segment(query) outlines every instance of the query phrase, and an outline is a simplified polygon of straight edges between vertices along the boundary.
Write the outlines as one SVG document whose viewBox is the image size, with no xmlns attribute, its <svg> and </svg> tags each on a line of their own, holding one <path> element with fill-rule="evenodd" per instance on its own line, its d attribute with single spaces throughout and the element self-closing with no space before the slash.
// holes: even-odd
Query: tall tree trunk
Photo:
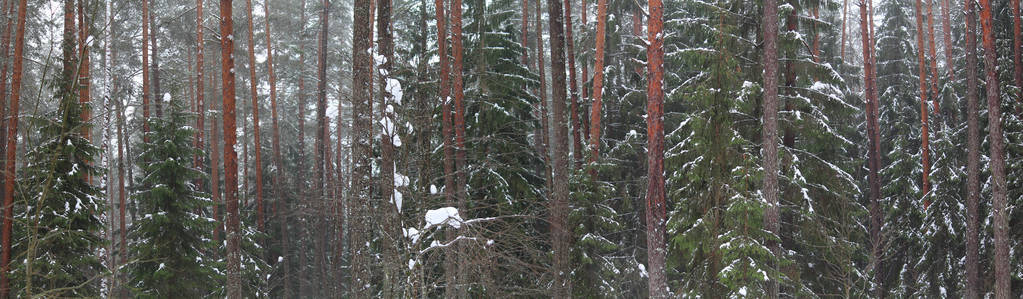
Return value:
<svg viewBox="0 0 1023 299">
<path fill-rule="evenodd" d="M 19 115 L 19 103 L 21 92 L 25 37 L 26 12 L 27 8 L 26 0 L 18 0 L 18 6 L 17 27 L 15 36 L 10 105 L 10 116 L 7 120 L 6 161 L 4 174 L 5 178 L 4 191 L 4 203 L 2 235 L 2 249 L 0 255 L 0 299 L 10 298 L 9 274 L 11 257 L 11 247 L 13 216 L 13 201 L 16 167 L 17 131 Z"/>
<path fill-rule="evenodd" d="M 382 251 L 386 262 L 383 266 L 383 298 L 394 297 L 400 284 L 396 283 L 399 268 L 397 246 L 401 242 L 399 238 L 401 234 L 398 216 L 401 211 L 401 204 L 395 194 L 395 147 L 394 138 L 397 133 L 395 123 L 395 93 L 401 93 L 400 86 L 397 80 L 392 77 L 394 61 L 394 43 L 392 23 L 392 5 L 391 0 L 376 0 L 377 8 L 376 18 L 377 24 L 376 30 L 379 55 L 383 56 L 383 61 L 379 67 L 379 89 L 381 128 L 381 141 L 380 192 L 384 201 L 378 217 L 383 220 L 384 236 L 392 236 L 390 240 L 384 241 L 394 245 L 385 245 Z"/>
<path fill-rule="evenodd" d="M 842 23 L 841 27 L 842 33 L 841 38 L 840 53 L 840 57 L 844 63 L 846 58 L 845 53 L 846 45 L 846 41 L 847 31 L 846 26 L 848 11 L 848 0 L 843 0 L 842 13 Z"/>
<path fill-rule="evenodd" d="M 568 298 L 571 294 L 570 263 L 569 244 L 571 236 L 567 223 L 569 192 L 568 188 L 569 146 L 568 125 L 565 119 L 565 101 L 569 99 L 567 93 L 566 83 L 565 39 L 562 3 L 557 0 L 548 0 L 549 38 L 551 47 L 552 95 L 552 125 L 554 126 L 552 139 L 553 201 L 550 207 L 550 222 L 552 236 L 554 265 L 553 269 L 554 283 L 552 287 L 553 298 Z"/>
<path fill-rule="evenodd" d="M 276 214 L 279 219 L 282 239 L 281 246 L 281 253 L 284 263 L 283 288 L 284 298 L 289 296 L 290 280 L 288 264 L 290 258 L 286 258 L 287 252 L 287 224 L 286 219 L 289 209 L 287 203 L 281 193 L 282 184 L 283 168 L 280 144 L 280 133 L 278 119 L 276 77 L 274 66 L 274 56 L 273 47 L 271 41 L 271 36 L 269 0 L 265 0 L 263 7 L 265 19 L 265 34 L 268 76 L 269 75 L 272 128 L 272 140 L 274 175 L 274 188 L 277 201 L 275 208 Z"/>
<path fill-rule="evenodd" d="M 251 0 L 246 0 L 246 4 L 248 19 L 248 47 L 250 95 L 252 102 L 252 113 L 254 148 L 255 166 L 254 164 L 256 195 L 256 215 L 257 229 L 262 232 L 264 229 L 264 217 L 263 194 L 261 149 L 260 138 L 261 140 L 259 113 L 260 108 L 256 86 L 257 84 L 255 55 L 254 48 L 253 26 L 252 7 Z"/>
<path fill-rule="evenodd" d="M 11 62 L 9 58 L 11 40 L 10 40 L 15 18 L 14 13 L 15 1 L 6 1 L 6 8 L 5 13 L 7 20 L 0 43 L 0 57 L 4 63 L 0 72 L 0 142 L 6 142 L 7 138 L 7 123 L 6 121 L 8 112 L 7 108 L 7 89 L 8 73 Z M 0 157 L 6 157 L 7 147 L 0 148 Z M 0 175 L 0 183 L 6 180 L 5 176 Z"/>
<path fill-rule="evenodd" d="M 1017 100 L 1023 103 L 1023 61 L 1021 61 L 1021 51 L 1023 51 L 1023 32 L 1021 32 L 1021 23 L 1020 0 L 1011 0 L 1011 5 L 1013 25 L 1013 64 L 1014 68 L 1013 76 L 1015 86 L 1019 89 L 1017 96 Z M 1016 109 L 1019 111 L 1020 107 Z"/>
<path fill-rule="evenodd" d="M 647 63 L 648 73 L 647 96 L 647 132 L 648 142 L 647 146 L 648 178 L 646 212 L 646 225 L 649 278 L 649 290 L 651 298 L 664 298 L 668 296 L 667 280 L 665 274 L 665 258 L 666 254 L 665 237 L 666 208 L 665 197 L 665 185 L 663 158 L 664 154 L 663 101 L 664 101 L 663 80 L 664 67 L 663 30 L 663 9 L 661 0 L 649 0 L 649 5 Z"/>
<path fill-rule="evenodd" d="M 76 4 L 76 0 L 64 0 L 63 7 L 64 11 L 62 43 L 61 42 L 62 52 L 62 70 L 61 77 L 58 79 L 59 93 L 68 93 L 58 95 L 63 96 L 73 97 L 77 90 L 72 90 L 77 83 L 78 78 L 76 77 L 79 65 L 76 60 L 77 50 L 76 46 L 77 41 L 76 30 L 76 16 L 75 12 Z"/>
<path fill-rule="evenodd" d="M 762 147 L 764 174 L 763 183 L 763 192 L 767 205 L 764 215 L 765 226 L 769 232 L 775 235 L 779 235 L 778 174 L 778 138 L 777 134 L 778 92 L 778 51 L 777 47 L 778 31 L 778 8 L 776 0 L 764 0 L 763 26 L 764 43 L 763 54 L 763 78 L 764 82 Z M 779 291 L 779 285 L 777 280 L 771 279 L 768 288 L 768 297 L 777 299 Z M 769 242 L 768 245 L 775 259 L 780 259 L 781 249 L 779 242 Z M 772 265 L 777 269 L 779 265 Z"/>
<path fill-rule="evenodd" d="M 242 297 L 241 275 L 240 270 L 240 231 L 238 197 L 238 171 L 237 154 L 235 150 L 237 126 L 236 122 L 235 75 L 232 4 L 232 0 L 220 0 L 220 24 L 222 73 L 223 107 L 224 158 L 225 172 L 225 195 L 227 218 L 227 284 L 226 288 L 227 298 L 238 299 Z"/>
<path fill-rule="evenodd" d="M 578 83 L 577 81 L 575 59 L 572 13 L 571 10 L 572 4 L 572 0 L 564 0 L 565 51 L 567 58 L 567 68 L 569 79 L 570 110 L 571 124 L 571 134 L 574 157 L 574 165 L 578 166 L 581 165 L 583 154 L 581 136 L 581 125 L 579 115 Z"/>
<path fill-rule="evenodd" d="M 592 103 L 590 117 L 590 146 L 592 151 L 591 162 L 596 162 L 599 156 L 601 131 L 602 103 L 604 72 L 605 41 L 606 35 L 607 11 L 607 0 L 598 0 L 597 28 L 596 29 L 596 49 L 593 82 Z"/>
<path fill-rule="evenodd" d="M 195 73 L 196 79 L 195 84 L 195 101 L 197 118 L 196 123 L 197 128 L 195 135 L 194 143 L 197 148 L 206 149 L 204 139 L 206 106 L 204 100 L 204 73 L 203 64 L 204 54 L 203 23 L 203 4 L 204 0 L 196 0 L 196 58 Z M 195 167 L 200 168 L 202 162 L 199 154 L 196 154 L 194 161 Z"/>
<path fill-rule="evenodd" d="M 967 137 L 968 141 L 967 158 L 967 222 L 965 264 L 966 272 L 965 299 L 979 299 L 980 284 L 978 280 L 979 262 L 979 223 L 978 206 L 980 194 L 980 138 L 978 97 L 977 90 L 978 81 L 977 71 L 978 59 L 976 51 L 976 12 L 973 0 L 964 0 L 965 22 L 965 29 L 967 121 Z"/>
<path fill-rule="evenodd" d="M 445 10 L 445 0 L 435 0 L 437 31 L 438 36 L 437 43 L 440 68 L 439 72 L 440 82 L 440 99 L 441 103 L 443 148 L 444 155 L 443 164 L 445 188 L 444 189 L 445 201 L 447 205 L 454 206 L 455 201 L 454 197 L 455 184 L 452 116 L 450 102 L 450 87 L 449 76 L 450 72 L 447 41 L 447 14 Z M 452 298 L 456 296 L 457 273 L 458 269 L 457 256 L 453 250 L 447 250 L 445 256 L 444 270 L 445 284 L 445 298 Z M 449 243 L 454 237 L 455 231 L 449 228 L 446 232 Z"/>
<path fill-rule="evenodd" d="M 150 83 L 149 62 L 149 0 L 142 0 L 142 45 L 141 49 L 142 63 L 142 72 L 143 78 L 141 83 L 143 92 L 142 97 L 142 103 L 143 117 L 142 121 L 143 125 L 143 138 L 144 142 L 149 143 L 149 138 L 148 133 L 150 129 L 148 121 L 150 114 L 149 106 L 150 94 L 149 81 Z M 222 4 L 226 0 L 221 0 Z"/>
<path fill-rule="evenodd" d="M 955 82 L 955 77 L 953 71 L 954 67 L 952 48 L 950 20 L 950 5 L 949 0 L 941 0 L 942 8 L 942 26 L 944 50 L 946 58 L 947 77 L 948 76 L 947 82 Z"/>
<path fill-rule="evenodd" d="M 162 107 L 164 98 L 160 88 L 160 73 L 159 68 L 157 36 L 159 31 L 158 24 L 151 8 L 149 18 L 151 31 L 149 35 L 151 45 L 152 65 L 152 82 L 151 82 L 154 93 L 154 105 L 156 117 L 161 119 L 162 115 Z M 142 0 L 145 1 L 152 1 L 150 0 Z"/>
<path fill-rule="evenodd" d="M 986 76 L 986 91 L 989 116 L 988 120 L 990 151 L 990 162 L 992 186 L 992 204 L 994 239 L 994 270 L 995 282 L 994 286 L 995 298 L 1000 299 L 1007 299 L 1011 297 L 1010 276 L 1008 225 L 1004 146 L 1004 136 L 1002 130 L 998 76 L 996 68 L 997 54 L 995 46 L 994 27 L 990 0 L 980 0 L 982 37 L 985 56 L 984 61 Z"/>
<path fill-rule="evenodd" d="M 549 103 L 547 99 L 547 83 L 545 71 L 545 52 L 543 46 L 541 0 L 536 0 L 536 16 L 535 20 L 536 40 L 537 45 L 536 50 L 538 74 L 540 78 L 540 91 L 539 89 L 542 130 L 542 144 L 540 152 L 542 153 L 545 169 L 545 183 L 548 193 L 552 190 L 551 186 L 553 178 L 552 171 L 552 166 L 550 162 L 551 156 L 550 149 L 550 118 L 548 110 Z"/>
<path fill-rule="evenodd" d="M 927 66 L 925 56 L 925 48 L 926 50 L 923 22 L 924 17 L 922 7 L 922 0 L 915 0 L 916 16 L 916 24 L 918 29 L 916 34 L 918 55 L 918 72 L 920 92 L 920 117 L 922 130 L 921 133 L 921 148 L 923 172 L 922 177 L 923 194 L 926 195 L 930 190 L 929 176 L 930 170 L 928 119 L 927 94 L 928 96 L 927 83 Z M 929 205 L 929 200 L 924 198 L 925 211 Z M 931 80 L 937 80 L 936 76 Z"/>
<path fill-rule="evenodd" d="M 864 64 L 866 108 L 865 112 L 867 125 L 868 147 L 868 172 L 869 198 L 870 230 L 869 234 L 871 246 L 871 263 L 877 286 L 874 295 L 879 298 L 886 297 L 881 273 L 883 268 L 881 239 L 881 231 L 882 217 L 880 205 L 880 183 L 879 179 L 880 155 L 877 114 L 875 92 L 874 62 L 872 56 L 873 39 L 870 19 L 868 15 L 868 4 L 865 0 L 860 0 L 861 36 Z"/>
<path fill-rule="evenodd" d="M 468 201 L 466 186 L 468 171 L 466 163 L 465 133 L 465 119 L 463 63 L 464 50 L 462 35 L 463 31 L 462 20 L 462 0 L 452 0 L 450 8 L 451 18 L 452 59 L 451 79 L 454 104 L 453 124 L 455 151 L 455 188 L 457 207 L 464 212 Z M 468 281 L 464 246 L 456 243 L 455 248 L 460 259 L 457 274 L 457 298 L 466 298 L 468 289 L 467 285 Z M 484 32 L 480 28 L 480 33 Z"/>
<path fill-rule="evenodd" d="M 357 298 L 368 296 L 364 285 L 370 283 L 371 277 L 369 270 L 370 250 L 366 244 L 368 231 L 366 222 L 368 218 L 369 206 L 372 201 L 371 183 L 372 101 L 371 97 L 373 60 L 372 56 L 373 30 L 372 0 L 355 0 L 353 8 L 353 46 L 352 71 L 353 75 L 352 96 L 353 105 L 352 148 L 353 169 L 351 180 L 352 199 L 360 201 L 352 204 L 350 223 L 354 223 L 350 235 L 350 250 L 352 250 L 352 284 L 352 295 Z"/>
<path fill-rule="evenodd" d="M 317 198 L 321 197 L 324 192 L 325 183 L 324 179 L 326 166 L 323 162 L 326 158 L 327 153 L 323 151 L 327 136 L 323 134 L 327 131 L 326 112 L 326 57 L 327 45 L 329 0 L 323 0 L 320 20 L 321 24 L 320 33 L 318 37 L 317 96 L 317 125 L 315 147 L 315 166 L 316 177 L 315 182 L 316 186 Z"/>
<path fill-rule="evenodd" d="M 214 236 L 214 240 L 217 245 L 223 244 L 220 238 L 222 231 L 225 231 L 225 218 L 222 218 L 219 208 L 224 206 L 221 195 L 220 180 L 220 167 L 221 163 L 220 158 L 220 145 L 221 139 L 219 131 L 219 126 L 216 121 L 216 114 L 211 119 L 212 127 L 210 132 L 211 136 L 210 145 L 211 143 L 211 149 L 209 153 L 211 178 L 211 189 L 213 205 L 213 217 L 215 221 Z"/>
<path fill-rule="evenodd" d="M 931 58 L 930 60 L 931 80 L 930 84 L 931 90 L 931 100 L 933 103 L 934 111 L 931 113 L 936 113 L 940 112 L 940 96 L 938 88 L 937 64 L 936 63 L 937 59 L 934 28 L 933 0 L 927 0 L 927 7 L 928 37 L 928 44 L 929 54 Z M 926 186 L 929 191 L 929 185 Z"/>
<path fill-rule="evenodd" d="M 91 101 L 91 91 L 90 62 L 88 40 L 90 33 L 90 28 L 91 24 L 85 9 L 88 8 L 83 4 L 84 0 L 79 0 L 77 5 L 78 7 L 78 42 L 79 46 L 78 53 L 80 58 L 78 75 L 79 103 L 83 105 L 81 114 L 81 118 L 83 122 L 87 123 L 91 122 L 91 108 L 88 106 Z M 91 141 L 91 129 L 87 126 L 82 128 L 83 138 Z M 91 184 L 91 174 L 88 179 Z"/>
</svg>

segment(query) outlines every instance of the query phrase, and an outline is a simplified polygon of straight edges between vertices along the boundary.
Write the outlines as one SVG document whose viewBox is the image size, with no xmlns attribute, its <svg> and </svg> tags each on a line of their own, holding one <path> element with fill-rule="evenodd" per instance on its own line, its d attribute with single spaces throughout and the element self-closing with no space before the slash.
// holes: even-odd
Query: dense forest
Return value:
<svg viewBox="0 0 1023 299">
<path fill-rule="evenodd" d="M 1023 293 L 1023 178 L 1023 38 L 1019 0 L 333 0 L 0 0 L 0 131 L 3 187 L 0 298 L 442 298 L 1019 298 Z"/>
</svg>

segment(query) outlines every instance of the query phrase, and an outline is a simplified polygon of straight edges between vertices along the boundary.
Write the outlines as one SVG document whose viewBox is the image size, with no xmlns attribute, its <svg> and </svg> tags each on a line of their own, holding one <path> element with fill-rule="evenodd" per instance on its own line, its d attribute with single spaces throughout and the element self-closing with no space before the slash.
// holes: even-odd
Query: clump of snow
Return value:
<svg viewBox="0 0 1023 299">
<path fill-rule="evenodd" d="M 430 186 L 430 193 L 433 194 L 437 194 L 438 192 L 437 186 L 432 184 Z"/>
<path fill-rule="evenodd" d="M 169 102 L 171 101 L 171 97 L 170 93 L 165 93 L 163 96 L 162 100 L 165 102 Z"/>
<path fill-rule="evenodd" d="M 427 228 L 434 226 L 447 224 L 454 228 L 460 228 L 463 221 L 462 220 L 457 209 L 453 207 L 444 207 L 427 211 L 425 215 L 425 220 L 427 224 Z"/>
</svg>

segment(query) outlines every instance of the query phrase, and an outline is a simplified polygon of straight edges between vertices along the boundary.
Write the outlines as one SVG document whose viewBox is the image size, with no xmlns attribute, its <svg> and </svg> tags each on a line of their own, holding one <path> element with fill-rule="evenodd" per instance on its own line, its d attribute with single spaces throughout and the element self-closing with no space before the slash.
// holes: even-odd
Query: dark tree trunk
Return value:
<svg viewBox="0 0 1023 299">
<path fill-rule="evenodd" d="M 880 205 L 880 182 L 879 177 L 880 161 L 880 151 L 878 127 L 875 76 L 874 78 L 873 41 L 871 19 L 868 15 L 869 5 L 866 1 L 860 0 L 861 37 L 864 61 L 865 88 L 866 106 L 865 113 L 867 125 L 868 147 L 868 170 L 870 228 L 869 235 L 871 247 L 871 264 L 877 286 L 875 296 L 879 298 L 886 297 L 881 273 L 883 268 L 881 238 L 882 211 Z"/>
<path fill-rule="evenodd" d="M 253 147 L 255 162 L 254 166 L 255 176 L 256 202 L 256 219 L 258 231 L 264 231 L 264 215 L 263 194 L 261 148 L 261 139 L 259 113 L 260 107 L 258 97 L 258 93 L 256 87 L 257 83 L 254 44 L 255 43 L 253 33 L 254 21 L 252 15 L 252 0 L 246 0 L 246 7 L 248 19 L 248 54 L 250 93 L 252 104 L 252 115 L 254 147 Z"/>
<path fill-rule="evenodd" d="M 778 176 L 778 138 L 777 134 L 778 92 L 778 51 L 777 47 L 778 33 L 778 17 L 776 0 L 764 0 L 763 26 L 764 43 L 763 54 L 763 78 L 764 82 L 762 147 L 764 172 L 763 185 L 763 192 L 767 205 L 764 217 L 765 226 L 769 232 L 775 235 L 779 235 Z M 768 297 L 777 299 L 779 291 L 779 285 L 777 281 L 772 279 L 768 286 Z M 768 242 L 769 248 L 776 259 L 780 258 L 781 251 L 780 242 Z M 779 265 L 772 265 L 777 269 Z"/>
<path fill-rule="evenodd" d="M 149 84 L 150 80 L 149 65 L 149 1 L 143 0 L 142 3 L 142 45 L 141 49 L 142 63 L 142 73 L 143 77 L 142 82 L 142 105 L 143 117 L 142 121 L 143 129 L 143 139 L 147 144 L 149 140 L 148 133 L 150 128 L 148 121 L 150 114 L 149 105 L 150 107 L 150 89 Z M 221 0 L 223 5 L 224 0 Z"/>
<path fill-rule="evenodd" d="M 964 5 L 966 26 L 965 31 L 967 106 L 967 136 L 968 140 L 967 159 L 967 221 L 965 266 L 966 272 L 965 298 L 970 299 L 979 298 L 980 284 L 978 280 L 979 262 L 979 223 L 978 206 L 980 194 L 980 145 L 979 110 L 977 88 L 977 68 L 978 63 L 976 39 L 976 12 L 973 0 L 965 0 Z"/>
<path fill-rule="evenodd" d="M 569 99 L 567 94 L 566 81 L 565 39 L 562 3 L 557 0 L 548 0 L 548 11 L 551 60 L 552 100 L 552 118 L 553 132 L 551 148 L 552 156 L 551 161 L 553 173 L 553 200 L 550 206 L 550 223 L 552 236 L 554 265 L 553 269 L 554 283 L 551 290 L 554 298 L 567 298 L 571 295 L 570 262 L 569 245 L 571 236 L 567 224 L 569 191 L 568 181 L 569 153 L 569 139 L 568 124 L 565 119 L 565 101 Z"/>
<path fill-rule="evenodd" d="M 352 295 L 357 298 L 369 296 L 364 286 L 372 280 L 370 272 L 369 256 L 373 252 L 366 245 L 366 237 L 368 230 L 366 223 L 369 219 L 369 206 L 372 196 L 371 178 L 372 106 L 372 77 L 373 59 L 372 55 L 373 41 L 373 21 L 372 0 L 355 0 L 353 8 L 353 46 L 352 71 L 353 75 L 352 96 L 353 116 L 352 135 L 352 164 L 351 191 L 352 196 L 351 217 L 349 222 L 353 224 L 350 235 L 350 250 L 352 250 Z"/>
</svg>

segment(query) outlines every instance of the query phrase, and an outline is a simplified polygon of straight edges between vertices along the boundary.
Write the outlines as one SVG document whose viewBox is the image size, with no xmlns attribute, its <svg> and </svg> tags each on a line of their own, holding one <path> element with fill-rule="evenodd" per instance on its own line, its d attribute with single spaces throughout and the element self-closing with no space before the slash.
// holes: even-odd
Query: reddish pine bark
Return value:
<svg viewBox="0 0 1023 299">
<path fill-rule="evenodd" d="M 149 56 L 148 52 L 149 44 L 149 1 L 143 0 L 142 3 L 142 45 L 141 52 L 143 73 L 142 88 L 143 92 L 142 96 L 143 124 L 143 140 L 148 143 L 149 140 L 148 133 L 150 129 L 148 121 L 150 115 L 149 104 L 150 95 L 149 82 Z"/>
<path fill-rule="evenodd" d="M 269 0 L 265 0 L 263 7 L 266 18 L 265 23 L 265 36 L 267 55 L 267 66 L 269 78 L 272 127 L 272 139 L 273 163 L 275 171 L 273 179 L 274 185 L 279 189 L 282 184 L 283 167 L 280 146 L 280 133 L 278 121 L 276 78 L 274 66 L 274 55 L 271 40 L 271 36 Z M 277 202 L 274 207 L 274 211 L 280 223 L 280 228 L 282 236 L 281 245 L 282 257 L 287 255 L 288 249 L 287 218 L 287 214 L 289 210 L 287 203 L 278 191 Z M 283 257 L 283 268 L 286 273 L 282 274 L 283 286 L 282 290 L 286 298 L 290 296 L 290 275 L 289 258 Z"/>
<path fill-rule="evenodd" d="M 602 101 L 604 70 L 605 42 L 607 15 L 607 0 L 598 0 L 598 9 L 596 35 L 596 49 L 593 82 L 592 103 L 590 117 L 590 146 L 592 151 L 591 162 L 596 162 L 599 156 L 601 131 Z"/>
<path fill-rule="evenodd" d="M 88 17 L 83 5 L 83 1 L 79 0 L 77 4 L 78 8 L 78 39 L 79 48 L 78 50 L 80 59 L 78 75 L 79 103 L 83 105 L 81 116 L 82 121 L 88 123 L 91 118 L 91 110 L 88 106 L 91 100 L 90 85 L 91 81 L 90 72 L 90 65 L 89 48 L 87 44 L 89 35 L 90 25 Z M 91 140 L 91 130 L 87 127 L 83 127 L 82 132 L 83 137 L 87 140 Z M 91 183 L 91 174 L 88 180 Z"/>
<path fill-rule="evenodd" d="M 965 299 L 979 299 L 980 283 L 978 279 L 979 265 L 979 223 L 978 206 L 980 194 L 980 138 L 978 97 L 977 90 L 978 81 L 977 71 L 978 59 L 976 51 L 976 12 L 973 0 L 964 0 L 965 21 L 966 25 L 965 31 L 967 106 L 967 137 L 968 141 L 967 158 L 967 222 L 965 266 L 966 274 Z"/>
<path fill-rule="evenodd" d="M 923 22 L 922 0 L 915 0 L 916 16 L 916 24 L 918 29 L 917 40 L 919 81 L 920 93 L 920 117 L 922 129 L 921 134 L 921 145 L 923 172 L 922 177 L 923 195 L 929 193 L 930 189 L 929 178 L 930 168 L 929 147 L 927 94 L 927 69 L 925 57 L 924 31 Z M 929 199 L 924 199 L 925 211 L 929 205 Z M 931 79 L 936 80 L 936 76 Z"/>
<path fill-rule="evenodd" d="M 6 6 L 5 14 L 8 20 L 3 32 L 3 34 L 0 38 L 0 56 L 5 62 L 0 70 L 0 140 L 6 143 L 7 135 L 7 123 L 2 120 L 7 120 L 7 83 L 9 67 L 11 66 L 11 60 L 9 59 L 11 32 L 14 26 L 14 9 L 15 1 L 6 1 Z M 6 147 L 0 149 L 0 156 L 6 157 Z M 0 176 L 0 180 L 3 180 L 2 176 Z"/>
<path fill-rule="evenodd" d="M 233 28 L 232 9 L 232 0 L 220 0 L 220 22 L 223 104 L 224 163 L 225 167 L 225 194 L 227 221 L 227 281 L 226 290 L 227 298 L 234 299 L 241 299 L 240 254 L 240 231 L 238 197 L 238 171 L 237 154 L 234 148 L 237 138 L 235 84 L 234 41 L 232 37 Z"/>
<path fill-rule="evenodd" d="M 451 19 L 452 60 L 451 79 L 454 104 L 453 124 L 455 148 L 455 188 L 457 207 L 463 210 L 467 205 L 467 194 L 466 185 L 468 173 L 466 162 L 465 135 L 465 118 L 463 64 L 464 50 L 462 36 L 462 0 L 452 0 L 450 7 Z M 464 259 L 461 246 L 456 246 L 456 250 L 459 254 L 460 261 L 457 273 L 458 277 L 457 294 L 460 298 L 467 296 L 467 284 L 469 279 L 466 275 L 466 271 L 462 266 Z"/>
<path fill-rule="evenodd" d="M 151 45 L 152 77 L 152 84 L 154 99 L 153 97 L 153 102 L 155 110 L 155 114 L 157 118 L 161 118 L 162 116 L 163 95 L 160 88 L 160 76 L 158 56 L 157 34 L 159 30 L 157 26 L 158 22 L 155 20 L 155 16 L 152 14 L 152 10 L 150 10 L 149 20 L 151 31 L 149 35 Z"/>
<path fill-rule="evenodd" d="M 1010 276 L 1008 225 L 1005 167 L 1004 142 L 1004 136 L 1002 130 L 998 78 L 997 70 L 993 67 L 985 67 L 986 79 L 986 91 L 989 116 L 988 120 L 990 151 L 990 166 L 992 179 L 992 204 L 994 239 L 994 291 L 996 299 L 1007 299 L 1011 297 Z M 995 46 L 994 27 L 990 0 L 980 0 L 982 37 L 984 52 L 984 65 L 989 66 L 996 65 L 997 55 Z"/>
<path fill-rule="evenodd" d="M 26 0 L 19 0 L 18 5 L 17 27 L 15 36 L 10 105 L 10 116 L 7 120 L 6 162 L 5 166 L 4 203 L 2 235 L 2 249 L 0 255 L 0 298 L 9 298 L 10 293 L 9 274 L 11 255 L 11 239 L 13 219 L 13 200 L 16 165 L 17 134 L 19 106 L 22 78 L 25 37 L 26 12 L 27 8 Z"/>
<path fill-rule="evenodd" d="M 842 32 L 840 49 L 840 56 L 843 61 L 845 60 L 846 38 L 847 35 L 846 24 L 848 12 L 848 0 L 843 0 L 842 13 L 842 23 L 841 28 Z"/>
<path fill-rule="evenodd" d="M 552 287 L 553 298 L 567 298 L 572 294 L 571 289 L 569 244 L 571 235 L 567 226 L 569 192 L 568 188 L 569 146 L 569 139 L 568 124 L 565 119 L 565 101 L 569 100 L 566 87 L 565 32 L 564 17 L 560 0 L 548 0 L 549 38 L 551 48 L 552 118 L 553 133 L 551 146 L 553 200 L 550 209 L 550 222 L 552 236 L 554 265 L 552 274 L 555 278 Z"/>
<path fill-rule="evenodd" d="M 256 200 L 256 215 L 257 229 L 264 232 L 264 217 L 263 194 L 261 148 L 260 142 L 261 136 L 260 131 L 259 108 L 258 93 L 256 87 L 257 83 L 254 44 L 252 8 L 251 0 L 246 0 L 246 5 L 248 20 L 248 52 L 250 93 L 252 104 L 252 113 L 254 148 L 253 147 L 255 162 L 254 168 L 255 174 Z"/>
<path fill-rule="evenodd" d="M 779 235 L 778 178 L 778 122 L 777 118 L 778 110 L 778 50 L 777 46 L 778 34 L 778 9 L 776 0 L 764 0 L 763 27 L 764 42 L 763 55 L 764 70 L 763 75 L 764 86 L 762 147 L 764 173 L 763 182 L 763 194 L 768 205 L 764 213 L 765 228 L 774 235 Z M 779 285 L 777 281 L 772 279 L 768 286 L 768 297 L 777 299 L 779 291 Z M 779 242 L 769 242 L 768 245 L 772 253 L 776 258 L 780 258 L 781 247 Z M 775 269 L 781 268 L 777 265 L 774 265 Z"/>
<path fill-rule="evenodd" d="M 867 125 L 868 145 L 868 168 L 869 202 L 870 229 L 869 234 L 871 246 L 871 264 L 878 287 L 875 291 L 875 296 L 883 298 L 885 293 L 881 275 L 879 269 L 883 269 L 883 262 L 881 258 L 881 241 L 880 228 L 882 220 L 880 205 L 880 183 L 879 179 L 880 155 L 876 93 L 876 83 L 874 74 L 873 45 L 873 32 L 871 20 L 868 16 L 869 4 L 864 0 L 860 1 L 861 36 L 864 65 L 866 106 L 865 113 Z"/>
<path fill-rule="evenodd" d="M 435 0 L 438 41 L 438 52 L 440 68 L 439 72 L 440 82 L 440 95 L 442 119 L 442 130 L 444 158 L 443 165 L 445 186 L 444 191 L 446 204 L 453 206 L 455 201 L 454 196 L 455 185 L 454 172 L 454 158 L 452 116 L 449 98 L 450 92 L 449 72 L 450 72 L 447 41 L 447 14 L 445 10 L 445 0 Z M 451 298 L 455 296 L 455 286 L 457 282 L 457 271 L 458 265 L 455 261 L 458 256 L 451 250 L 446 251 L 444 267 L 446 288 L 445 289 L 445 296 Z M 447 230 L 449 242 L 454 239 L 455 230 Z"/>
<path fill-rule="evenodd" d="M 948 0 L 941 0 L 942 8 L 942 25 L 944 49 L 946 60 L 947 75 L 948 77 L 947 82 L 955 82 L 955 78 L 953 70 L 953 59 L 950 20 L 950 5 Z"/>
<path fill-rule="evenodd" d="M 937 59 L 935 41 L 934 27 L 933 0 L 928 0 L 926 6 L 927 4 L 928 40 L 928 44 L 929 54 L 931 58 L 930 62 L 931 78 L 930 87 L 931 85 L 931 100 L 933 104 L 934 110 L 932 113 L 938 113 L 940 110 L 940 99 L 941 97 L 938 90 L 937 64 L 936 63 Z M 929 185 L 925 186 L 929 188 Z"/>
<path fill-rule="evenodd" d="M 649 278 L 649 290 L 651 298 L 666 298 L 668 294 L 667 283 L 665 272 L 665 223 L 666 219 L 665 186 L 663 158 L 664 154 L 663 101 L 664 101 L 663 80 L 664 65 L 663 32 L 663 9 L 661 0 L 650 0 L 648 6 L 649 11 L 648 32 L 647 67 L 648 71 L 647 102 L 647 127 L 648 143 L 647 147 L 648 175 L 646 214 L 646 225 Z"/>
</svg>

